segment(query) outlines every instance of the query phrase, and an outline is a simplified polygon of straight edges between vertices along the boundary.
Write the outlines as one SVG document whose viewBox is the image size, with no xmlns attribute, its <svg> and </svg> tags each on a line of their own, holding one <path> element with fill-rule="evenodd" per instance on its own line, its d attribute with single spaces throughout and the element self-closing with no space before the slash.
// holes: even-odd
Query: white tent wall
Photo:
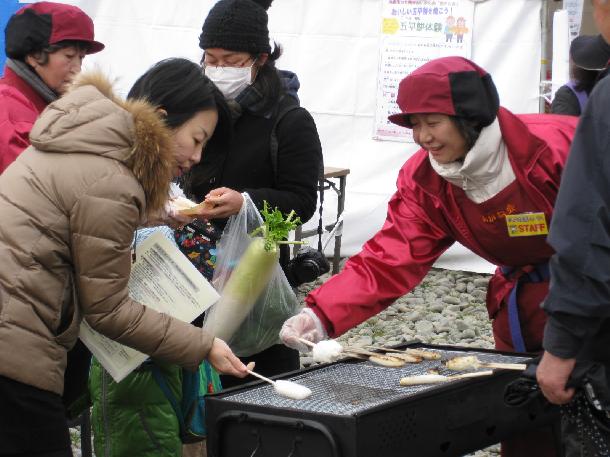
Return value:
<svg viewBox="0 0 610 457">
<path fill-rule="evenodd" d="M 271 37 L 283 46 L 284 54 L 277 66 L 296 72 L 301 82 L 300 101 L 314 116 L 320 133 L 326 165 L 350 168 L 348 175 L 342 249 L 342 255 L 353 255 L 381 226 L 385 218 L 387 201 L 395 189 L 395 181 L 400 166 L 418 149 L 414 144 L 372 140 L 373 131 L 381 23 L 382 0 L 275 0 L 269 11 Z M 124 95 L 137 76 L 153 63 L 165 57 L 182 56 L 198 61 L 202 55 L 197 43 L 201 25 L 214 0 L 125 0 L 119 1 L 97 0 L 67 1 L 79 6 L 94 18 L 97 37 L 108 46 L 103 52 L 86 59 L 86 67 L 97 66 L 114 77 L 118 77 L 117 88 Z M 541 51 L 541 15 L 543 0 L 487 0 L 476 2 L 473 30 L 472 58 L 491 73 L 498 88 L 502 105 L 517 113 L 538 112 Z M 438 262 L 441 267 L 490 272 L 492 266 L 459 247 L 453 247 Z M 329 222 L 335 217 L 336 196 L 329 190 L 324 207 L 325 221 Z M 307 226 L 316 226 L 313 219 Z"/>
</svg>

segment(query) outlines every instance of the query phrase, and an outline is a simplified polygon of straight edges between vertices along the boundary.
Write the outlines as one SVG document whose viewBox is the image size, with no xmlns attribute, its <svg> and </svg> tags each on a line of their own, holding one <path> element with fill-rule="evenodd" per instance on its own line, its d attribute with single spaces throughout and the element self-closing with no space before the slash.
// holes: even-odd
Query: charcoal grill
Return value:
<svg viewBox="0 0 610 457">
<path fill-rule="evenodd" d="M 442 374 L 456 374 L 443 367 L 440 361 L 427 361 L 398 368 L 388 368 L 360 360 L 346 360 L 285 374 L 277 378 L 290 380 L 309 387 L 313 393 L 308 399 L 296 401 L 278 396 L 269 384 L 257 382 L 231 389 L 209 396 L 206 401 L 208 436 L 208 454 L 212 457 L 399 457 L 458 456 L 491 445 L 522 431 L 546 426 L 556 421 L 558 412 L 538 401 L 516 409 L 505 406 L 503 401 L 504 387 L 519 376 L 519 372 L 500 370 L 486 377 L 457 380 L 442 384 L 400 387 L 400 377 L 422 374 L 434 368 Z M 475 355 L 483 362 L 525 363 L 531 358 L 496 351 L 447 346 L 415 344 L 409 346 L 440 352 L 444 360 L 455 356 Z"/>
</svg>

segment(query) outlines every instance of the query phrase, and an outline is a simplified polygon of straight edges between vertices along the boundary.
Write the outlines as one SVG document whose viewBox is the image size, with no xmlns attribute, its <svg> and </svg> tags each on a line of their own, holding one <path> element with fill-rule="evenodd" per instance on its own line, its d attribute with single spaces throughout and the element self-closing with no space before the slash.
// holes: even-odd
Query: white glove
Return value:
<svg viewBox="0 0 610 457">
<path fill-rule="evenodd" d="M 306 307 L 298 314 L 286 320 L 281 329 L 279 335 L 283 343 L 287 346 L 298 350 L 301 352 L 309 352 L 311 348 L 298 340 L 301 338 L 316 343 L 329 337 L 321 322 L 317 316 L 311 309 Z"/>
</svg>

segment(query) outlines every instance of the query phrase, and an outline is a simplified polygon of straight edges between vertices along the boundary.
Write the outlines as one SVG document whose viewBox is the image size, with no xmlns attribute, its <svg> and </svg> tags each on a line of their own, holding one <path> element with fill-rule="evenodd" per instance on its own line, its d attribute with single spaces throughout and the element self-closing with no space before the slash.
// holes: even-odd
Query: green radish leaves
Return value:
<svg viewBox="0 0 610 457">
<path fill-rule="evenodd" d="M 264 201 L 264 206 L 261 212 L 264 221 L 262 226 L 252 232 L 252 236 L 261 233 L 265 240 L 265 250 L 270 251 L 275 250 L 278 244 L 282 244 L 286 243 L 289 233 L 301 224 L 300 218 L 295 216 L 295 212 L 292 211 L 285 217 L 279 209 L 270 209 L 267 201 Z"/>
</svg>

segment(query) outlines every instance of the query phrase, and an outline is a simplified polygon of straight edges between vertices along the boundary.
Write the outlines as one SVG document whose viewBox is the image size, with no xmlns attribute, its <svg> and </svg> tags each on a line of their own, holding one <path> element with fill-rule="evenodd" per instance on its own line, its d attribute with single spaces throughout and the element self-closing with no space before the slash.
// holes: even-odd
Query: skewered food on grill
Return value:
<svg viewBox="0 0 610 457">
<path fill-rule="evenodd" d="M 436 384 L 448 381 L 447 377 L 439 374 L 426 374 L 422 375 L 419 375 L 404 377 L 400 379 L 400 386 L 407 386 L 427 384 Z"/>
<path fill-rule="evenodd" d="M 440 360 L 441 358 L 441 354 L 437 352 L 418 349 L 406 349 L 405 352 L 416 357 L 420 357 L 425 360 Z"/>
<path fill-rule="evenodd" d="M 386 352 L 385 355 L 389 357 L 396 358 L 403 360 L 408 363 L 418 363 L 422 362 L 423 358 L 406 353 L 390 352 Z"/>
<path fill-rule="evenodd" d="M 456 371 L 467 371 L 476 370 L 480 368 L 497 368 L 499 369 L 526 370 L 526 364 L 497 363 L 486 363 L 481 361 L 475 356 L 461 356 L 459 357 L 455 357 L 445 362 L 445 365 L 448 369 Z"/>
<path fill-rule="evenodd" d="M 486 371 L 471 373 L 466 373 L 450 376 L 446 376 L 438 374 L 430 374 L 411 376 L 405 377 L 400 379 L 400 386 L 408 386 L 428 384 L 436 384 L 443 383 L 455 380 L 484 376 L 488 376 L 494 373 L 490 370 Z"/>
<path fill-rule="evenodd" d="M 283 380 L 278 380 L 274 382 L 274 388 L 277 393 L 282 396 L 293 399 L 297 400 L 301 400 L 308 397 L 313 393 L 310 389 L 305 386 L 298 384 L 294 382 Z"/>
<path fill-rule="evenodd" d="M 313 361 L 323 363 L 328 363 L 336 361 L 342 354 L 343 348 L 341 344 L 334 340 L 323 340 L 314 345 L 312 349 L 313 357 Z"/>
<path fill-rule="evenodd" d="M 251 362 L 246 365 L 248 373 L 272 385 L 273 385 L 275 392 L 284 397 L 296 400 L 301 400 L 310 396 L 312 392 L 309 388 L 291 381 L 281 380 L 275 381 L 260 374 L 253 371 L 255 362 Z"/>
<path fill-rule="evenodd" d="M 377 354 L 369 356 L 369 361 L 376 364 L 387 367 L 402 367 L 407 363 L 399 358 L 398 358 L 381 354 Z"/>
<path fill-rule="evenodd" d="M 391 352 L 394 354 L 406 354 L 425 360 L 441 360 L 441 354 L 437 352 L 431 351 L 421 350 L 423 349 L 408 348 L 404 350 L 399 350 L 391 348 L 387 348 L 376 346 L 368 346 L 369 348 L 374 349 L 381 350 L 386 352 Z"/>
</svg>

